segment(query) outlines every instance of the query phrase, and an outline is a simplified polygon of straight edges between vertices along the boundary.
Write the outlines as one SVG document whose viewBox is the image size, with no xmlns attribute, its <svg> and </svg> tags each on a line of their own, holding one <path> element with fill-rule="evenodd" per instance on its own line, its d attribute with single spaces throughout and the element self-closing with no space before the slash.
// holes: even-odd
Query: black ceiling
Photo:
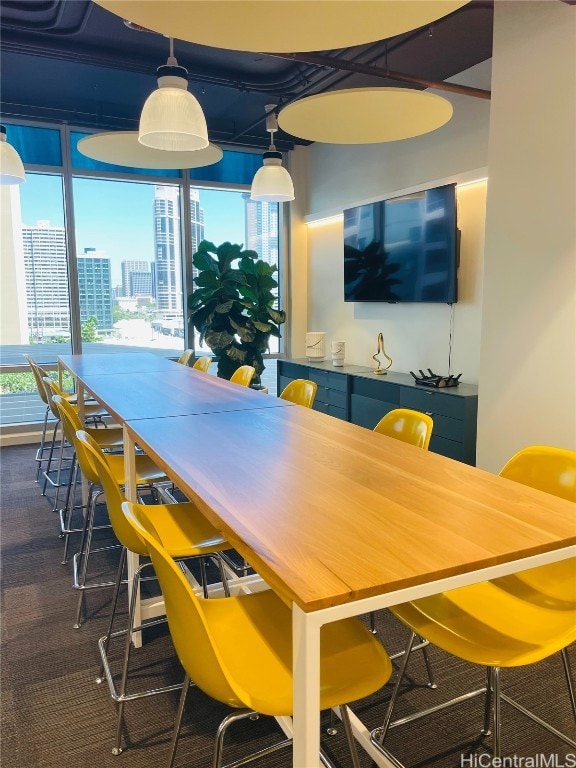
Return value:
<svg viewBox="0 0 576 768">
<path fill-rule="evenodd" d="M 140 110 L 148 94 L 156 87 L 155 71 L 168 58 L 168 38 L 129 27 L 118 17 L 87 0 L 2 0 L 0 7 L 2 62 L 2 115 L 16 118 L 41 119 L 110 130 L 136 130 Z M 321 53 L 331 66 L 323 66 L 262 54 L 235 52 L 175 40 L 175 55 L 189 73 L 189 88 L 200 101 L 206 115 L 211 141 L 255 147 L 266 147 L 269 138 L 264 125 L 265 105 L 282 105 L 306 95 L 334 89 L 376 85 L 403 86 L 407 82 L 342 70 L 351 62 L 401 74 L 424 80 L 442 81 L 491 57 L 493 4 L 490 0 L 473 0 L 458 11 L 425 28 L 372 44 Z M 276 142 L 280 149 L 290 149 L 296 143 L 306 143 L 280 132 Z"/>
</svg>

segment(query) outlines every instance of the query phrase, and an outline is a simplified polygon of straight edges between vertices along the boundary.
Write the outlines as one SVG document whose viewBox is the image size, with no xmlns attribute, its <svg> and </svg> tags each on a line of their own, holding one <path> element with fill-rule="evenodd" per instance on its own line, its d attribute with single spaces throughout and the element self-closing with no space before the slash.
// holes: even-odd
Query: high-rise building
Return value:
<svg viewBox="0 0 576 768">
<path fill-rule="evenodd" d="M 48 220 L 39 220 L 35 226 L 22 225 L 22 229 L 29 335 L 36 341 L 40 341 L 47 337 L 70 333 L 70 318 L 65 231 L 64 227 L 52 226 Z"/>
<path fill-rule="evenodd" d="M 135 273 L 146 273 L 149 275 L 149 279 L 151 282 L 150 271 L 150 263 L 143 260 L 126 260 L 121 262 L 122 288 L 122 297 L 133 297 L 131 285 L 134 281 L 131 276 Z M 151 293 L 149 292 L 144 295 L 151 295 Z M 151 291 L 151 286 L 148 290 Z"/>
<path fill-rule="evenodd" d="M 156 186 L 154 202 L 154 233 L 155 257 L 153 277 L 157 307 L 166 319 L 174 319 L 181 320 L 183 315 L 183 296 L 180 239 L 180 221 L 179 192 L 178 188 L 169 186 Z M 197 246 L 204 237 L 204 223 L 203 210 L 200 206 L 199 194 L 197 190 L 190 190 L 192 245 L 193 251 L 197 250 Z"/>
<path fill-rule="evenodd" d="M 245 248 L 256 251 L 261 259 L 269 264 L 278 265 L 279 248 L 279 207 L 278 203 L 252 201 L 248 193 L 244 193 L 243 197 L 246 204 L 246 227 Z"/>
<path fill-rule="evenodd" d="M 152 275 L 150 271 L 132 271 L 129 275 L 129 296 L 132 298 L 152 298 Z"/>
<path fill-rule="evenodd" d="M 199 191 L 191 189 L 190 191 L 191 227 L 191 241 L 192 253 L 196 252 L 200 243 L 204 238 L 204 211 L 200 206 Z"/>
<path fill-rule="evenodd" d="M 112 312 L 113 302 L 111 267 L 110 258 L 93 248 L 84 248 L 84 254 L 78 256 L 77 263 L 80 310 L 80 321 L 84 322 L 92 317 L 97 319 L 99 332 L 111 330 L 113 322 Z"/>
</svg>

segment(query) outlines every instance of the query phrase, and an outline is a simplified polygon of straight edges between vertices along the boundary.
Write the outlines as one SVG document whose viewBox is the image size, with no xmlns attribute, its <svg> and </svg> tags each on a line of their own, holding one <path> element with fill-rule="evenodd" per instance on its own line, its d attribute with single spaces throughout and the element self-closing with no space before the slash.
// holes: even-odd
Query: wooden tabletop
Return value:
<svg viewBox="0 0 576 768">
<path fill-rule="evenodd" d="M 58 355 L 58 362 L 75 376 L 81 377 L 87 374 L 122 374 L 153 371 L 166 371 L 175 367 L 176 363 L 165 358 L 148 352 L 139 352 L 127 353 L 123 352 L 118 354 L 98 354 Z"/>
<path fill-rule="evenodd" d="M 291 403 L 196 370 L 186 366 L 174 364 L 165 370 L 134 373 L 129 376 L 122 374 L 78 374 L 77 378 L 88 392 L 95 397 L 119 424 L 128 420 L 178 416 L 183 415 L 237 410 L 294 407 Z"/>
<path fill-rule="evenodd" d="M 287 603 L 294 602 L 308 612 L 559 549 L 576 543 L 576 508 L 572 503 L 314 411 L 293 407 L 128 422 L 128 433 L 169 475 Z"/>
</svg>

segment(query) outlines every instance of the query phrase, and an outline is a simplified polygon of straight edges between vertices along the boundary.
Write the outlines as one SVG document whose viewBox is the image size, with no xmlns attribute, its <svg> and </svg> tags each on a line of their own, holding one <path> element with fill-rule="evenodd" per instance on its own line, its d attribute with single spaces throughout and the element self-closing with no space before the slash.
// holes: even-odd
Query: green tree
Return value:
<svg viewBox="0 0 576 768">
<path fill-rule="evenodd" d="M 95 316 L 92 316 L 81 324 L 81 335 L 82 341 L 89 342 L 94 342 L 99 341 L 99 336 L 97 331 L 98 321 Z"/>
</svg>

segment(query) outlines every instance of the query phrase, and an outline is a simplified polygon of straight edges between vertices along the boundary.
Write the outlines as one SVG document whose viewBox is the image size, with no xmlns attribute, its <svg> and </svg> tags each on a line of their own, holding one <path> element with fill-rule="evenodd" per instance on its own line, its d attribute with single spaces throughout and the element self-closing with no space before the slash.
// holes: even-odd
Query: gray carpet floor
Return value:
<svg viewBox="0 0 576 768">
<path fill-rule="evenodd" d="M 72 629 L 78 593 L 71 588 L 71 564 L 61 565 L 62 542 L 57 538 L 58 523 L 49 498 L 41 496 L 35 477 L 34 446 L 17 446 L 1 449 L 1 642 L 1 765 L 5 768 L 151 768 L 165 765 L 178 696 L 177 692 L 131 703 L 126 706 L 127 739 L 124 752 L 118 757 L 111 754 L 115 728 L 115 711 L 105 686 L 94 683 L 98 672 L 97 639 L 105 632 L 110 590 L 92 591 L 87 598 L 87 619 L 79 630 Z M 405 765 L 451 768 L 471 765 L 462 758 L 489 753 L 490 740 L 478 737 L 482 719 L 482 699 L 477 699 L 392 731 L 387 746 Z M 531 667 L 503 672 L 504 691 L 566 733 L 575 734 L 560 658 L 555 657 Z M 433 705 L 483 684 L 484 672 L 432 648 L 431 655 L 438 686 L 435 691 L 424 687 L 425 674 L 420 654 L 415 654 L 398 710 L 402 715 Z M 189 698 L 175 767 L 202 768 L 210 766 L 214 735 L 219 721 L 230 711 L 193 688 Z M 559 755 L 555 767 L 576 751 L 504 704 L 504 749 L 507 756 Z M 134 652 L 134 688 L 180 681 L 183 675 L 165 628 L 149 631 L 144 646 Z M 280 731 L 268 717 L 233 725 L 225 754 L 228 763 L 278 739 Z M 355 703 L 353 709 L 371 729 L 380 724 L 390 692 L 389 686 L 368 700 Z M 391 652 L 402 647 L 407 634 L 385 611 L 378 615 L 379 636 Z M 341 728 L 335 736 L 327 735 L 328 716 L 323 716 L 323 746 L 339 768 L 351 765 Z M 290 750 L 283 750 L 253 764 L 273 768 L 291 768 Z M 93 563 L 93 568 L 113 575 L 115 550 Z M 372 760 L 362 754 L 362 768 L 369 768 Z M 572 662 L 576 663 L 576 653 L 571 649 Z"/>
</svg>

